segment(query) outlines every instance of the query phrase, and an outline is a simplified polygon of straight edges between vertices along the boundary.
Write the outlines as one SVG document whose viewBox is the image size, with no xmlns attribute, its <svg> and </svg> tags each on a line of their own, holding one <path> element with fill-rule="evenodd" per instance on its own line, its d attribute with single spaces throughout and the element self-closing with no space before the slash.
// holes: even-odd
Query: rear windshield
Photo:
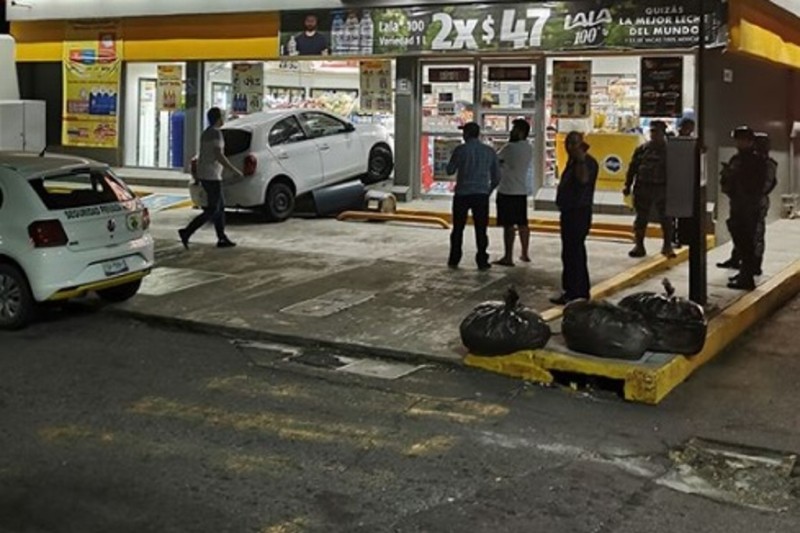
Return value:
<svg viewBox="0 0 800 533">
<path fill-rule="evenodd" d="M 84 170 L 30 180 L 30 184 L 49 210 L 61 210 L 115 203 L 133 200 L 135 196 L 128 187 L 108 172 L 91 170 Z"/>
<path fill-rule="evenodd" d="M 225 155 L 230 156 L 237 155 L 250 150 L 252 135 L 250 131 L 235 129 L 222 129 L 225 145 Z"/>
</svg>

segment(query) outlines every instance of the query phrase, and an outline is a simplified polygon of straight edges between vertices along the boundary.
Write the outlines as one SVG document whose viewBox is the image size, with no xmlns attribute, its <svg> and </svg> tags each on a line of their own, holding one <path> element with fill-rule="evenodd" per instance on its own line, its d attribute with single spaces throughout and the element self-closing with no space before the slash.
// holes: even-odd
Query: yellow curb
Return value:
<svg viewBox="0 0 800 533">
<path fill-rule="evenodd" d="M 187 199 L 180 202 L 173 204 L 161 210 L 165 211 L 185 208 L 189 207 L 193 207 L 195 205 L 191 199 Z"/>
<path fill-rule="evenodd" d="M 633 235 L 632 220 L 628 223 L 602 222 L 593 222 L 592 227 L 593 231 L 623 232 L 632 239 Z M 395 212 L 404 215 L 438 217 L 452 224 L 452 213 L 445 211 L 411 210 L 406 209 L 399 209 Z M 560 222 L 558 218 L 544 218 L 538 217 L 529 219 L 531 229 L 538 228 L 539 231 L 545 231 L 545 228 L 556 228 L 552 233 L 558 233 L 560 226 Z M 658 239 L 662 239 L 662 233 L 660 225 L 648 225 L 646 236 L 649 238 Z M 496 216 L 490 216 L 489 222 L 490 226 L 497 226 L 497 221 Z M 468 223 L 473 224 L 471 215 L 468 219 Z"/>
<path fill-rule="evenodd" d="M 638 284 L 645 280 L 689 260 L 689 250 L 687 246 L 676 252 L 676 257 L 670 259 L 660 255 L 644 261 L 625 271 L 613 277 L 598 284 L 592 288 L 591 295 L 593 299 L 604 299 L 616 293 Z M 549 322 L 560 318 L 563 314 L 563 307 L 559 306 L 544 311 L 541 315 L 545 321 Z M 710 250 L 716 246 L 716 238 L 710 234 L 707 238 L 707 246 Z"/>
<path fill-rule="evenodd" d="M 500 357 L 483 357 L 468 355 L 464 361 L 466 365 L 513 377 L 532 380 L 547 384 L 553 381 L 552 371 L 559 371 L 624 381 L 624 398 L 629 401 L 653 405 L 657 405 L 674 389 L 696 371 L 722 352 L 748 329 L 783 305 L 800 292 L 800 261 L 796 261 L 756 290 L 744 295 L 710 321 L 704 350 L 694 356 L 675 355 L 660 365 L 649 362 L 631 362 L 556 352 L 548 350 L 526 351 Z"/>
</svg>

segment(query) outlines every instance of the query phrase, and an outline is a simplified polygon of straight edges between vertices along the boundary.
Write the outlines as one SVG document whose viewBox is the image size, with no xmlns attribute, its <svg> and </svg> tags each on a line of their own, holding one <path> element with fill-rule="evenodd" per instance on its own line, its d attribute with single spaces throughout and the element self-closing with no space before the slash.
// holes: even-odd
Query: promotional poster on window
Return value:
<svg viewBox="0 0 800 533">
<path fill-rule="evenodd" d="M 280 54 L 287 57 L 399 55 L 410 53 L 482 51 L 607 49 L 615 48 L 644 49 L 683 48 L 697 46 L 700 41 L 699 3 L 692 0 L 678 0 L 647 3 L 605 0 L 590 1 L 580 0 L 572 2 L 555 2 L 463 5 L 428 7 L 290 11 L 281 13 Z M 708 46 L 724 45 L 727 41 L 727 4 L 710 1 L 706 11 L 705 41 Z"/>
<path fill-rule="evenodd" d="M 257 63 L 235 63 L 232 68 L 232 77 L 233 99 L 232 110 L 234 114 L 249 114 L 263 111 L 265 90 L 264 89 L 264 67 L 262 62 Z"/>
<path fill-rule="evenodd" d="M 120 88 L 122 60 L 121 56 L 122 44 L 119 24 L 112 22 L 68 23 L 63 49 L 63 69 L 64 81 L 62 141 L 63 146 L 113 148 L 118 147 L 118 100 Z"/>
<path fill-rule="evenodd" d="M 174 112 L 178 110 L 182 107 L 183 93 L 183 67 L 180 65 L 158 65 L 157 74 L 157 105 L 159 110 L 169 112 Z"/>
<path fill-rule="evenodd" d="M 391 60 L 367 60 L 360 62 L 360 111 L 370 113 L 389 113 L 393 111 L 392 73 Z"/>
<path fill-rule="evenodd" d="M 653 118 L 680 117 L 683 112 L 683 57 L 643 57 L 641 63 L 640 116 Z"/>
<path fill-rule="evenodd" d="M 592 61 L 553 61 L 552 116 L 558 118 L 586 118 L 591 116 L 591 105 Z"/>
</svg>

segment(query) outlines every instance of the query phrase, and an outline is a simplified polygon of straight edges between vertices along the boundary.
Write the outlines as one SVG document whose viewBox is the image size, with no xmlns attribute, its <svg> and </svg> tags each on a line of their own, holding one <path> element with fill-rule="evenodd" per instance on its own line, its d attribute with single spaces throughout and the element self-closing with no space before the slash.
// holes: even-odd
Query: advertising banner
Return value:
<svg viewBox="0 0 800 533">
<path fill-rule="evenodd" d="M 592 65 L 591 61 L 554 61 L 553 70 L 552 116 L 558 118 L 588 118 L 591 114 L 591 90 L 592 76 L 591 71 Z"/>
<path fill-rule="evenodd" d="M 681 117 L 683 112 L 683 57 L 643 57 L 641 63 L 640 117 Z"/>
<path fill-rule="evenodd" d="M 392 65 L 390 60 L 365 60 L 360 62 L 360 111 L 365 112 L 392 113 L 393 109 L 392 76 Z"/>
<path fill-rule="evenodd" d="M 114 148 L 118 147 L 118 98 L 120 87 L 122 60 L 121 31 L 118 23 L 111 21 L 85 23 L 70 22 L 67 27 L 63 50 L 63 111 L 62 144 L 68 146 Z"/>
<path fill-rule="evenodd" d="M 664 49 L 693 47 L 699 43 L 699 2 L 692 0 L 652 0 L 647 2 L 631 0 L 580 0 L 574 1 L 460 5 L 427 7 L 325 10 L 297 12 L 289 11 L 281 13 L 281 56 L 351 55 L 356 56 L 413 54 L 439 52 L 539 50 L 622 49 Z M 727 41 L 727 3 L 709 2 L 706 12 L 706 45 L 724 45 Z"/>
<path fill-rule="evenodd" d="M 264 68 L 263 63 L 237 63 L 232 66 L 232 78 L 233 98 L 232 111 L 236 114 L 247 114 L 259 112 L 263 110 L 264 97 L 265 90 L 264 83 Z"/>
<path fill-rule="evenodd" d="M 159 110 L 171 112 L 177 111 L 181 107 L 183 87 L 183 69 L 181 65 L 158 65 L 157 84 L 157 105 Z"/>
</svg>

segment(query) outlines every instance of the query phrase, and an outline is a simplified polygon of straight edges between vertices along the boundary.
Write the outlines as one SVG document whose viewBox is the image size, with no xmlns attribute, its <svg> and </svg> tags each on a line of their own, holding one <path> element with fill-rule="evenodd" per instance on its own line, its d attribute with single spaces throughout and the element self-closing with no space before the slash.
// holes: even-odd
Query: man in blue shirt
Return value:
<svg viewBox="0 0 800 533">
<path fill-rule="evenodd" d="M 329 54 L 329 47 L 327 37 L 318 31 L 318 17 L 314 14 L 307 14 L 304 20 L 304 31 L 295 37 L 298 55 L 303 56 L 320 56 Z"/>
<path fill-rule="evenodd" d="M 489 200 L 490 194 L 498 185 L 500 178 L 500 168 L 498 158 L 494 150 L 480 141 L 480 128 L 477 123 L 469 122 L 462 127 L 464 142 L 453 151 L 446 170 L 449 175 L 457 174 L 452 209 L 453 227 L 451 235 L 451 245 L 448 266 L 457 269 L 463 254 L 463 236 L 469 212 L 472 211 L 477 249 L 476 260 L 479 270 L 487 270 L 491 267 L 487 250 L 488 246 Z"/>
<path fill-rule="evenodd" d="M 562 261 L 563 265 L 562 280 L 563 294 L 550 300 L 554 304 L 563 305 L 577 299 L 590 299 L 590 279 L 588 269 L 588 261 L 585 243 L 592 225 L 592 213 L 594 194 L 599 171 L 598 163 L 588 152 L 589 146 L 585 142 L 581 133 L 573 131 L 567 135 L 565 143 L 569 158 L 566 166 L 559 180 L 556 202 L 560 210 L 560 225 L 562 245 Z"/>
</svg>

